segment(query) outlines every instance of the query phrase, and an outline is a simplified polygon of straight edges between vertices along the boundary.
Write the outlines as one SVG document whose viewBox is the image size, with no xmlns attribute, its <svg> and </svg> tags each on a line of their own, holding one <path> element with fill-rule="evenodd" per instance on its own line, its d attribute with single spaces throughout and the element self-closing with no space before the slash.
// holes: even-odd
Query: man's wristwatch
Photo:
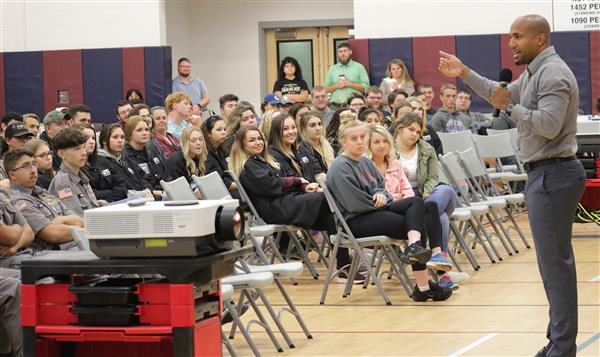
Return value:
<svg viewBox="0 0 600 357">
<path fill-rule="evenodd" d="M 514 104 L 510 103 L 505 107 L 505 112 L 510 115 L 514 107 Z"/>
</svg>

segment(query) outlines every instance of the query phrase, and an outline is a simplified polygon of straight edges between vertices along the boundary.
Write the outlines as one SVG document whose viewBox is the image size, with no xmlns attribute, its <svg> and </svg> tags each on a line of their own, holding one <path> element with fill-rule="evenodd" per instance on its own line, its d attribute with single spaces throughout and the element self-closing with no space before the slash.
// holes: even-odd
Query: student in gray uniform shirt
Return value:
<svg viewBox="0 0 600 357">
<path fill-rule="evenodd" d="M 6 269 L 2 268 L 0 271 L 0 353 L 7 352 L 12 352 L 15 357 L 23 357 L 23 346 L 20 310 L 20 270 Z M 8 347 L 8 351 L 4 350 Z"/>
<path fill-rule="evenodd" d="M 35 184 L 37 180 L 37 172 L 32 152 L 23 149 L 19 149 L 6 154 L 5 162 L 10 182 L 10 196 L 16 210 L 25 217 L 35 236 L 35 240 L 29 247 L 35 250 L 52 249 L 69 249 L 75 246 L 67 228 L 71 226 L 83 227 L 84 223 L 83 219 L 76 215 L 57 198 Z"/>
<path fill-rule="evenodd" d="M 89 178 L 80 170 L 87 163 L 87 153 L 84 145 L 88 139 L 79 131 L 71 128 L 66 128 L 57 135 L 53 141 L 54 150 L 58 153 L 62 161 L 60 168 L 51 183 L 48 191 L 52 194 L 60 199 L 67 207 L 78 215 L 83 217 L 83 210 L 99 207 L 100 203 L 97 199 L 89 182 Z"/>
<path fill-rule="evenodd" d="M 541 276 L 549 304 L 550 320 L 547 329 L 548 344 L 538 351 L 537 356 L 567 357 L 576 355 L 576 340 L 578 329 L 577 281 L 574 255 L 571 242 L 572 226 L 576 208 L 585 188 L 586 175 L 582 165 L 576 158 L 577 144 L 575 139 L 579 94 L 577 82 L 573 73 L 550 44 L 550 27 L 548 21 L 540 15 L 526 15 L 516 19 L 511 26 L 509 45 L 516 65 L 528 65 L 519 78 L 504 88 L 472 71 L 454 56 L 440 51 L 439 71 L 450 77 L 460 76 L 466 84 L 495 107 L 508 113 L 517 124 L 519 134 L 518 143 L 520 156 L 528 173 L 528 178 L 525 189 L 525 198 Z"/>
</svg>

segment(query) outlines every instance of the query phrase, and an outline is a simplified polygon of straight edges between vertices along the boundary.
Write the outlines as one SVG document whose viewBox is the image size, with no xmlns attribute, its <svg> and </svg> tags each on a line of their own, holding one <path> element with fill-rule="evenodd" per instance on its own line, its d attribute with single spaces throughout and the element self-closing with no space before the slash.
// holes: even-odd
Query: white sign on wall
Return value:
<svg viewBox="0 0 600 357">
<path fill-rule="evenodd" d="M 600 30 L 600 0 L 553 0 L 553 31 L 589 31 Z"/>
</svg>

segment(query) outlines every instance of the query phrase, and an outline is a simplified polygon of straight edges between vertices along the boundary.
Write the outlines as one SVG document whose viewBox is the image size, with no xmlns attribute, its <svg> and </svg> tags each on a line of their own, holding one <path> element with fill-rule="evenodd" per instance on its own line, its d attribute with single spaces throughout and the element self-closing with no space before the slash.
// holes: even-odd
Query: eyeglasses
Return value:
<svg viewBox="0 0 600 357">
<path fill-rule="evenodd" d="M 10 171 L 16 171 L 22 169 L 27 170 L 31 170 L 32 168 L 37 169 L 38 165 L 37 162 L 33 161 L 32 161 L 24 164 L 23 165 L 13 169 L 13 170 Z"/>
<path fill-rule="evenodd" d="M 47 158 L 51 156 L 51 152 L 49 151 L 42 153 L 38 155 L 35 155 L 32 157 L 37 158 Z"/>
</svg>

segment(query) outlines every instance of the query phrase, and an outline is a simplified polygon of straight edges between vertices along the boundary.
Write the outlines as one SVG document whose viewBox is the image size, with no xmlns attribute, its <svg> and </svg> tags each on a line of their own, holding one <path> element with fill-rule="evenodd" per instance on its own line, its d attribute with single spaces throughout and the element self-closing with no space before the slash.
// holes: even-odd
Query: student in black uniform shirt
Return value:
<svg viewBox="0 0 600 357">
<path fill-rule="evenodd" d="M 135 116 L 127 119 L 124 131 L 125 135 L 126 143 L 123 155 L 132 164 L 136 165 L 142 169 L 146 175 L 142 178 L 151 185 L 153 190 L 161 190 L 160 180 L 170 181 L 171 177 L 168 172 L 164 156 L 154 146 L 149 144 L 151 138 L 150 133 L 150 129 L 146 121 L 141 116 Z"/>
<path fill-rule="evenodd" d="M 32 139 L 23 146 L 24 149 L 28 150 L 34 154 L 34 159 L 37 164 L 38 177 L 36 185 L 41 187 L 47 190 L 49 187 L 55 173 L 52 166 L 53 155 L 47 143 L 40 139 Z"/>
<path fill-rule="evenodd" d="M 234 181 L 224 172 L 229 169 L 226 156 L 222 149 L 223 144 L 227 138 L 227 133 L 225 121 L 222 117 L 215 115 L 208 118 L 202 123 L 201 128 L 203 132 L 206 143 L 207 152 L 206 171 L 207 174 L 217 171 L 229 191 L 237 190 L 237 187 Z"/>
<path fill-rule="evenodd" d="M 182 176 L 186 177 L 188 182 L 192 181 L 192 175 L 201 176 L 205 175 L 206 161 L 207 159 L 206 146 L 203 134 L 200 128 L 194 127 L 189 127 L 182 130 L 181 138 L 182 150 L 176 152 L 167 159 L 167 167 L 172 177 L 175 179 Z"/>
<path fill-rule="evenodd" d="M 100 147 L 98 154 L 97 163 L 98 169 L 102 172 L 108 171 L 111 176 L 117 176 L 119 180 L 124 180 L 127 190 L 142 191 L 145 189 L 152 189 L 151 185 L 142 179 L 145 174 L 143 170 L 136 165 L 129 163 L 128 159 L 124 158 L 122 154 L 125 146 L 125 135 L 123 130 L 119 124 L 108 124 L 103 127 L 100 133 L 99 139 Z M 162 190 L 153 192 L 155 196 L 161 196 Z M 89 180 L 94 182 L 94 179 Z"/>
<path fill-rule="evenodd" d="M 269 147 L 269 153 L 279 165 L 282 173 L 286 176 L 297 176 L 305 178 L 309 182 L 316 182 L 317 175 L 325 173 L 325 169 L 321 167 L 310 148 L 301 145 L 297 145 L 298 135 L 298 131 L 294 118 L 287 113 L 281 113 L 272 120 L 270 132 L 268 137 Z"/>
<path fill-rule="evenodd" d="M 300 132 L 302 139 L 300 146 L 312 152 L 324 173 L 326 173 L 328 168 L 335 158 L 333 149 L 331 145 L 325 137 L 325 128 L 323 122 L 322 114 L 317 110 L 304 113 L 300 117 Z"/>
<path fill-rule="evenodd" d="M 234 137 L 236 132 L 242 127 L 249 126 L 257 126 L 257 116 L 254 107 L 240 104 L 231 114 L 228 121 L 227 126 L 227 138 L 222 146 L 222 149 L 226 156 L 229 156 L 229 153 L 234 141 Z"/>
<path fill-rule="evenodd" d="M 302 73 L 300 66 L 296 59 L 292 57 L 285 57 L 280 64 L 278 72 L 278 79 L 274 84 L 273 91 L 279 98 L 285 96 L 294 103 L 300 103 L 308 101 L 309 91 L 307 83 L 303 80 Z"/>
</svg>

